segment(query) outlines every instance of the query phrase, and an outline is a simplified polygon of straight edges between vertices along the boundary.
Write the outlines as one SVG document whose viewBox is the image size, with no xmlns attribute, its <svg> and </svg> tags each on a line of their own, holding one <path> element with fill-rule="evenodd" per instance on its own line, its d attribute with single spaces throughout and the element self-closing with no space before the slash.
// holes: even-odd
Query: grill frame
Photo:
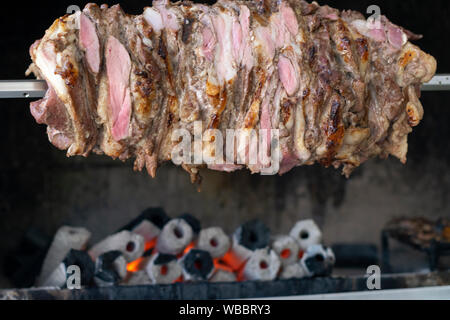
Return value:
<svg viewBox="0 0 450 320">
<path fill-rule="evenodd" d="M 0 291 L 0 300 L 127 300 L 205 300 L 238 299 L 270 298 L 306 295 L 315 295 L 337 293 L 345 293 L 367 291 L 367 277 L 332 277 L 330 278 L 296 279 L 271 281 L 267 282 L 250 281 L 233 283 L 210 283 L 206 282 L 190 283 L 178 283 L 166 285 L 117 286 L 98 288 L 90 288 L 75 290 L 51 288 L 15 289 Z M 381 290 L 450 286 L 450 270 L 448 271 L 427 273 L 393 274 L 381 276 Z"/>
</svg>

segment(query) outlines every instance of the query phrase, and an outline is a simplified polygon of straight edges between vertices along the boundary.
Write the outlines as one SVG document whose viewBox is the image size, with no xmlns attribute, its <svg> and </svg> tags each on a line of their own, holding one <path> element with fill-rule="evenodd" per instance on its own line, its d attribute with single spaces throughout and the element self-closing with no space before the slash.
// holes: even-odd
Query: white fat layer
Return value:
<svg viewBox="0 0 450 320">
<path fill-rule="evenodd" d="M 79 21 L 80 13 L 77 14 L 74 14 L 68 17 L 67 23 L 61 23 L 57 19 L 48 31 L 47 29 L 46 35 L 47 41 L 42 41 L 40 45 L 36 49 L 36 65 L 41 71 L 46 80 L 50 82 L 56 93 L 63 102 L 65 97 L 69 96 L 68 95 L 67 87 L 63 78 L 59 75 L 55 73 L 57 66 L 62 64 L 62 53 L 56 51 L 53 42 L 47 40 L 56 39 L 63 34 L 65 35 L 68 42 L 74 42 L 75 33 L 69 32 L 67 31 L 73 29 L 70 24 L 75 24 L 75 27 L 79 26 Z"/>
<path fill-rule="evenodd" d="M 364 20 L 358 19 L 360 20 L 356 20 L 351 23 L 357 30 L 360 33 L 365 36 L 368 36 L 369 34 L 369 29 L 367 25 L 367 22 Z"/>
<path fill-rule="evenodd" d="M 80 21 L 81 11 L 77 11 L 68 19 L 73 19 L 70 21 L 74 21 L 72 22 L 77 30 L 81 29 L 80 28 Z"/>
<path fill-rule="evenodd" d="M 68 35 L 67 41 L 71 42 L 74 35 L 67 33 L 67 25 L 56 21 L 47 32 L 46 36 L 40 44 L 35 50 L 35 63 L 43 76 L 53 88 L 58 97 L 66 104 L 68 113 L 74 118 L 73 109 L 73 103 L 70 97 L 67 85 L 61 75 L 55 73 L 57 66 L 61 65 L 63 53 L 57 52 L 53 41 L 48 41 L 62 34 Z M 70 154 L 75 147 L 73 144 L 68 152 Z"/>
<path fill-rule="evenodd" d="M 370 31 L 370 23 L 364 20 L 358 19 L 360 20 L 356 20 L 351 23 L 361 35 L 371 38 Z M 408 41 L 408 37 L 405 32 L 402 31 L 404 30 L 401 30 L 402 34 L 402 45 L 404 46 Z"/>
<path fill-rule="evenodd" d="M 305 127 L 306 125 L 304 117 L 303 107 L 300 105 L 298 105 L 296 111 L 295 118 L 295 132 L 294 139 L 296 154 L 300 160 L 305 161 L 309 159 L 311 155 L 305 145 L 304 141 Z"/>
<path fill-rule="evenodd" d="M 403 47 L 408 41 L 408 36 L 402 31 Z"/>
<path fill-rule="evenodd" d="M 263 48 L 264 46 L 263 34 L 264 30 L 263 27 L 260 27 L 256 28 L 254 33 L 255 35 L 253 41 L 254 39 L 254 43 L 255 47 L 259 47 Z"/>
<path fill-rule="evenodd" d="M 145 45 L 150 48 L 153 48 L 152 43 L 152 42 L 149 38 L 145 37 L 143 37 L 143 41 L 144 45 Z"/>
<path fill-rule="evenodd" d="M 144 19 L 151 25 L 153 29 L 157 32 L 161 31 L 164 27 L 163 23 L 162 18 L 159 12 L 152 8 L 146 8 L 144 11 Z"/>
<path fill-rule="evenodd" d="M 64 81 L 61 76 L 55 73 L 57 63 L 56 59 L 52 59 L 46 56 L 44 51 L 39 47 L 36 53 L 36 59 L 35 63 L 40 70 L 44 77 L 49 81 L 56 92 L 60 97 L 67 94 L 67 89 Z M 45 44 L 50 45 L 49 41 Z"/>
<path fill-rule="evenodd" d="M 224 24 L 224 28 L 223 35 L 218 35 L 219 38 L 222 37 L 222 41 L 220 44 L 220 50 L 216 50 L 216 62 L 215 60 L 216 69 L 219 69 L 225 72 L 219 72 L 224 79 L 220 79 L 227 82 L 235 78 L 236 74 L 236 70 L 234 64 L 232 52 L 233 48 L 232 39 L 232 33 L 233 17 L 224 13 L 218 14 L 223 20 Z M 220 30 L 216 30 L 216 34 L 220 32 Z"/>
</svg>

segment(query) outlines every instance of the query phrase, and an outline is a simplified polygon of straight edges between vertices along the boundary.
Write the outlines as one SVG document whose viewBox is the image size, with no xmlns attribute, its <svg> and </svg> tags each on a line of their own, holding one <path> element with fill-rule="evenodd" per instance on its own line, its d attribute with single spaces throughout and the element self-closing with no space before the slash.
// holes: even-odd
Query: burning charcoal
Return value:
<svg viewBox="0 0 450 320">
<path fill-rule="evenodd" d="M 228 251 L 230 247 L 230 238 L 224 232 L 221 228 L 210 228 L 201 230 L 197 241 L 197 248 L 209 252 L 213 258 L 220 258 L 224 256 Z"/>
<path fill-rule="evenodd" d="M 268 248 L 267 248 L 254 251 L 245 265 L 243 272 L 244 279 L 252 281 L 258 280 L 263 281 L 270 281 L 276 278 L 280 268 L 281 264 L 280 260 L 276 253 Z"/>
<path fill-rule="evenodd" d="M 171 284 L 181 277 L 182 273 L 182 269 L 175 255 L 171 255 L 158 253 L 158 254 L 153 255 L 146 267 L 146 272 L 152 283 L 157 284 Z"/>
<path fill-rule="evenodd" d="M 289 236 L 279 236 L 274 239 L 272 245 L 272 249 L 279 255 L 282 266 L 285 266 L 296 263 L 299 259 L 299 252 L 300 250 L 299 245 L 293 237 Z"/>
<path fill-rule="evenodd" d="M 235 270 L 239 269 L 250 257 L 255 250 L 264 248 L 268 246 L 270 241 L 270 231 L 265 224 L 258 220 L 252 220 L 240 226 L 233 235 L 231 252 L 225 257 L 226 262 Z"/>
<path fill-rule="evenodd" d="M 126 230 L 131 231 L 137 227 L 141 222 L 146 220 L 150 222 L 158 228 L 162 229 L 166 223 L 170 221 L 170 219 L 163 208 L 149 208 L 145 210 L 136 218 L 120 230 L 121 231 Z"/>
<path fill-rule="evenodd" d="M 182 259 L 180 262 L 182 266 L 184 279 L 188 281 L 205 281 L 209 279 L 211 275 L 214 270 L 214 264 L 211 256 L 209 252 L 202 250 L 195 249 L 191 249 Z"/>
<path fill-rule="evenodd" d="M 66 286 L 67 278 L 67 268 L 74 265 L 80 267 L 80 281 L 82 286 L 88 286 L 91 282 L 93 278 L 95 270 L 94 263 L 90 257 L 87 252 L 71 249 L 66 257 L 52 273 L 42 285 L 44 287 L 56 287 L 63 288 Z"/>
<path fill-rule="evenodd" d="M 318 277 L 331 275 L 333 267 L 335 262 L 335 258 L 334 254 L 330 248 L 322 245 L 311 245 L 305 252 L 301 260 L 301 266 L 305 269 L 307 277 L 320 276 Z"/>
<path fill-rule="evenodd" d="M 296 225 L 291 229 L 290 235 L 297 240 L 300 246 L 300 249 L 305 250 L 312 245 L 320 244 L 322 240 L 322 234 L 320 230 L 313 220 L 304 220 L 296 223 Z"/>
<path fill-rule="evenodd" d="M 246 223 L 239 227 L 236 231 L 234 235 L 238 243 L 243 246 L 253 251 L 255 250 L 264 248 L 268 246 L 270 239 L 270 231 L 268 227 L 262 222 L 258 220 L 254 220 Z"/>
<path fill-rule="evenodd" d="M 147 264 L 150 259 L 152 255 L 153 249 L 149 249 L 151 250 L 146 251 L 141 257 L 134 261 L 127 263 L 127 271 L 132 272 L 130 273 L 143 269 L 143 267 Z"/>
<path fill-rule="evenodd" d="M 160 234 L 161 230 L 149 221 L 147 220 L 143 220 L 135 229 L 131 230 L 134 233 L 140 235 L 144 238 L 144 243 L 148 243 L 157 238 Z"/>
<path fill-rule="evenodd" d="M 60 263 L 56 269 L 51 273 L 49 277 L 47 277 L 46 281 L 43 282 L 39 285 L 42 287 L 54 287 L 63 288 L 66 284 L 67 275 L 67 271 L 66 267 L 64 263 Z"/>
<path fill-rule="evenodd" d="M 62 226 L 56 233 L 43 264 L 41 270 L 41 272 L 36 282 L 36 286 L 42 286 L 46 282 L 49 277 L 69 253 L 71 249 L 80 250 L 84 250 L 92 234 L 87 229 L 81 228 L 77 228 L 66 226 Z"/>
<path fill-rule="evenodd" d="M 185 220 L 191 227 L 195 235 L 198 235 L 201 229 L 201 224 L 199 220 L 192 215 L 188 213 L 184 213 L 178 218 Z"/>
<path fill-rule="evenodd" d="M 278 277 L 280 279 L 299 279 L 303 278 L 307 276 L 307 272 L 303 267 L 300 262 L 292 264 L 285 266 L 283 266 L 281 271 Z"/>
<path fill-rule="evenodd" d="M 176 255 L 182 252 L 186 246 L 192 242 L 193 236 L 193 231 L 191 226 L 183 219 L 173 219 L 166 224 L 162 230 L 158 238 L 156 246 L 157 251 L 161 253 L 167 254 Z"/>
<path fill-rule="evenodd" d="M 133 272 L 129 278 L 129 279 L 123 284 L 132 286 L 135 285 L 145 285 L 152 284 L 152 282 L 149 277 L 146 271 L 144 270 L 138 270 L 140 271 Z"/>
<path fill-rule="evenodd" d="M 141 257 L 144 252 L 145 248 L 144 238 L 140 235 L 125 230 L 108 237 L 103 240 L 90 249 L 89 253 L 94 260 L 102 254 L 110 251 L 114 251 L 118 250 L 122 253 L 127 262 L 131 262 Z"/>
<path fill-rule="evenodd" d="M 72 249 L 66 257 L 63 262 L 65 264 L 66 268 L 72 265 L 76 265 L 80 268 L 81 276 L 81 284 L 86 286 L 90 284 L 94 276 L 95 270 L 95 265 L 93 261 L 89 255 L 86 251 L 74 250 Z"/>
<path fill-rule="evenodd" d="M 164 226 L 170 219 L 162 208 L 148 208 L 142 212 L 139 216 L 124 227 L 120 231 L 126 230 L 141 235 L 144 239 L 146 244 L 154 239 L 160 234 L 161 230 Z"/>
<path fill-rule="evenodd" d="M 154 253 L 155 249 L 156 248 L 151 248 L 147 250 L 143 253 L 142 257 L 149 257 Z"/>
<path fill-rule="evenodd" d="M 237 281 L 237 277 L 235 273 L 228 271 L 219 269 L 217 270 L 216 270 L 212 276 L 209 281 L 212 282 L 235 282 Z"/>
<path fill-rule="evenodd" d="M 95 275 L 94 280 L 96 284 L 100 287 L 117 285 L 126 277 L 127 273 L 127 264 L 125 259 L 121 251 L 116 250 L 104 253 L 97 258 L 95 266 Z"/>
</svg>

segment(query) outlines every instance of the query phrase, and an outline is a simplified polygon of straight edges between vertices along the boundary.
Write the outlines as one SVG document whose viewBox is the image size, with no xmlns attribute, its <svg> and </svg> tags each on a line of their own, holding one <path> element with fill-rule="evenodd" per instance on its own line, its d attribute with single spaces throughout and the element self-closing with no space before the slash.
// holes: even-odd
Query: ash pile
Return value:
<svg viewBox="0 0 450 320">
<path fill-rule="evenodd" d="M 288 234 L 271 236 L 269 228 L 258 220 L 249 221 L 238 227 L 233 234 L 228 235 L 219 227 L 202 228 L 200 221 L 190 214 L 183 214 L 176 218 L 170 218 L 162 208 L 149 208 L 123 228 L 90 247 L 91 232 L 83 228 L 63 226 L 56 233 L 45 258 L 40 273 L 35 282 L 36 287 L 80 288 L 125 285 L 171 284 L 178 282 L 208 281 L 213 282 L 272 281 L 278 279 L 294 279 L 317 277 L 325 277 L 331 275 L 335 260 L 332 250 L 322 244 L 322 233 L 312 220 L 303 220 L 295 224 Z"/>
</svg>

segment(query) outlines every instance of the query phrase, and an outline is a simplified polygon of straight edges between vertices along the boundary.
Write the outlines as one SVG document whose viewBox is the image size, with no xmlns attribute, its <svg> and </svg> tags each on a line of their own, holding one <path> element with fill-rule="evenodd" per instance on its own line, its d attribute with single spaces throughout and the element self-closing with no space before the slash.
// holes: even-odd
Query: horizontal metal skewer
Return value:
<svg viewBox="0 0 450 320">
<path fill-rule="evenodd" d="M 43 98 L 47 90 L 47 85 L 45 81 L 41 80 L 0 80 L 0 98 Z M 429 83 L 423 84 L 421 90 L 424 91 L 450 91 L 450 74 L 437 74 Z"/>
<path fill-rule="evenodd" d="M 431 81 L 425 84 L 423 84 L 421 90 L 424 91 L 450 91 L 450 74 L 438 74 L 433 77 Z"/>
<path fill-rule="evenodd" d="M 0 98 L 43 98 L 47 90 L 47 85 L 45 81 L 41 80 L 0 80 Z"/>
</svg>

